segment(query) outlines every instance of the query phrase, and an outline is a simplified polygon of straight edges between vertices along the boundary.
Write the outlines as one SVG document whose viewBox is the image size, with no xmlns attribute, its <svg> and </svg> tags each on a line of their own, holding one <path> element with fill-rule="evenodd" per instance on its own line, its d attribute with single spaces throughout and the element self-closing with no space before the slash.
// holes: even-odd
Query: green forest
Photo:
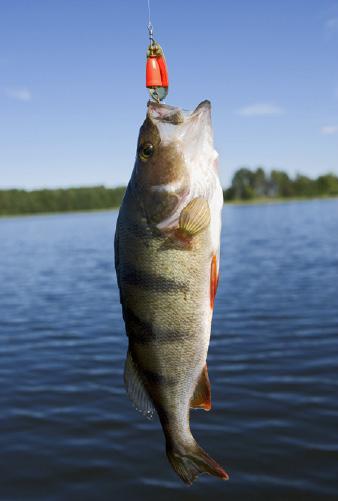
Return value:
<svg viewBox="0 0 338 501">
<path fill-rule="evenodd" d="M 333 174 L 326 174 L 314 179 L 298 174 L 294 178 L 290 178 L 287 173 L 279 170 L 266 171 L 260 167 L 254 170 L 244 167 L 236 171 L 232 179 L 231 186 L 224 191 L 224 202 L 231 201 L 270 200 L 288 198 L 308 198 L 338 196 L 338 176 Z M 17 189 L 0 190 L 0 215 L 12 215 L 42 213 L 109 209 L 119 207 L 125 191 L 125 187 L 107 188 L 103 186 L 88 187 L 61 189 L 43 189 L 30 191 Z"/>
<path fill-rule="evenodd" d="M 61 189 L 43 189 L 30 191 L 14 189 L 8 190 L 0 190 L 0 215 L 10 215 L 58 212 L 93 210 L 107 209 L 119 207 L 125 192 L 125 187 L 109 188 L 102 186 L 88 187 Z"/>
<path fill-rule="evenodd" d="M 244 167 L 236 171 L 232 179 L 231 185 L 228 189 L 224 190 L 224 201 L 241 200 L 292 198 L 306 198 L 321 197 L 338 196 L 338 176 L 330 173 L 322 175 L 315 179 L 312 179 L 304 175 L 298 174 L 294 178 L 290 178 L 288 174 L 280 170 L 273 170 L 267 173 L 263 168 L 259 167 L 255 170 L 251 170 Z"/>
</svg>

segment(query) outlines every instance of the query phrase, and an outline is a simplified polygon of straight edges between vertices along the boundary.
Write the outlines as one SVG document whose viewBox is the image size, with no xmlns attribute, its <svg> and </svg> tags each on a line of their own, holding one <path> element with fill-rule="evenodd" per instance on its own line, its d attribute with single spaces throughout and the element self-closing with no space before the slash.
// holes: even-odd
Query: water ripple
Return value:
<svg viewBox="0 0 338 501">
<path fill-rule="evenodd" d="M 201 444 L 230 471 L 231 481 L 223 483 L 205 476 L 189 489 L 185 488 L 170 469 L 164 454 L 164 442 L 158 419 L 146 421 L 135 411 L 125 395 L 123 384 L 123 370 L 127 341 L 124 332 L 113 264 L 113 236 L 116 213 L 77 214 L 1 219 L 0 276 L 0 409 L 1 446 L 0 451 L 0 499 L 58 500 L 63 499 L 172 500 L 174 495 L 183 500 L 211 499 L 291 501 L 337 499 L 338 442 L 337 437 L 338 399 L 338 201 L 314 202 L 244 207 L 228 206 L 224 209 L 221 279 L 216 304 L 208 363 L 212 389 L 213 410 L 209 413 L 194 411 L 191 418 L 192 429 Z"/>
</svg>

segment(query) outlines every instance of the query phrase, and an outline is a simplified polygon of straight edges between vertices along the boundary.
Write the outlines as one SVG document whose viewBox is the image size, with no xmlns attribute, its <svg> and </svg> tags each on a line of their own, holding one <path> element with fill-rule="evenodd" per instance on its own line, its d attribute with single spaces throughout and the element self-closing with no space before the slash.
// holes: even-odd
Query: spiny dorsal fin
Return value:
<svg viewBox="0 0 338 501">
<path fill-rule="evenodd" d="M 210 222 L 210 211 L 208 203 L 206 199 L 198 197 L 190 201 L 187 205 L 182 211 L 180 215 L 179 222 L 179 230 L 191 236 L 195 235 L 206 229 Z"/>
<path fill-rule="evenodd" d="M 154 411 L 154 407 L 145 389 L 137 368 L 132 358 L 130 351 L 128 350 L 127 356 L 125 364 L 124 375 L 124 380 L 127 394 L 136 409 L 145 416 L 149 419 L 151 419 L 153 415 Z"/>
<path fill-rule="evenodd" d="M 201 408 L 207 411 L 211 410 L 211 394 L 210 383 L 208 375 L 207 365 L 206 363 L 202 371 L 194 392 L 193 396 L 190 403 L 190 408 Z"/>
</svg>

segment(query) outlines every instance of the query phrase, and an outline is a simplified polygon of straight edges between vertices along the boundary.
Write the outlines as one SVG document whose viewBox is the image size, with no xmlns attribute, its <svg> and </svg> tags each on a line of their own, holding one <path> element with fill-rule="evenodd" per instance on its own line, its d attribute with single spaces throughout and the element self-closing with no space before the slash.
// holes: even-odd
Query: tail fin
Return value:
<svg viewBox="0 0 338 501">
<path fill-rule="evenodd" d="M 190 485 L 200 474 L 205 473 L 216 476 L 224 480 L 228 480 L 229 476 L 218 463 L 214 460 L 195 442 L 193 444 L 189 445 L 184 448 L 167 447 L 167 457 L 173 468 L 180 478 L 186 483 Z"/>
</svg>

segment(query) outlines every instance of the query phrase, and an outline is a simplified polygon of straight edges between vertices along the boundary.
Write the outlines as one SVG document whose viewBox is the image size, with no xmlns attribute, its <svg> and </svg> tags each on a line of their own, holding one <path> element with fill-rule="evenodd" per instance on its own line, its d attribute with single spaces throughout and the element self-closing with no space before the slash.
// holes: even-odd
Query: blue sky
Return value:
<svg viewBox="0 0 338 501">
<path fill-rule="evenodd" d="M 242 165 L 284 169 L 291 174 L 300 172 L 313 176 L 330 171 L 338 173 L 338 0 L 172 0 L 168 2 L 152 0 L 152 18 L 156 38 L 164 48 L 169 68 L 170 90 L 166 103 L 190 109 L 206 98 L 212 100 L 215 140 L 220 156 L 220 172 L 223 186 L 228 184 L 234 171 Z M 145 51 L 147 44 L 147 0 L 0 0 L 0 187 L 21 187 L 28 188 L 103 184 L 113 186 L 127 183 L 133 166 L 138 129 L 144 119 L 148 97 L 144 84 Z"/>
</svg>

